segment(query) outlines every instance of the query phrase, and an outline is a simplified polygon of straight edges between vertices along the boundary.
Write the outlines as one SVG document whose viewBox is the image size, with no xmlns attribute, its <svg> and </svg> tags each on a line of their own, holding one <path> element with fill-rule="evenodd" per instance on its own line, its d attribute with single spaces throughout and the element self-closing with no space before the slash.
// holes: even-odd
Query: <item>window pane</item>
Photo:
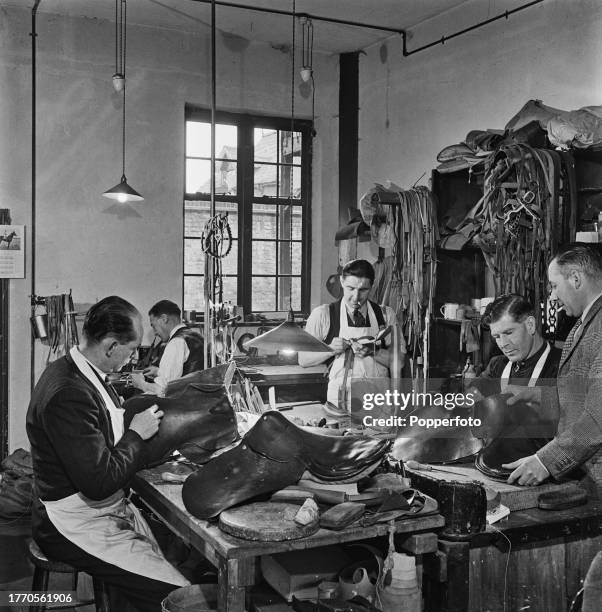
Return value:
<svg viewBox="0 0 602 612">
<path fill-rule="evenodd" d="M 185 237 L 196 237 L 200 238 L 207 222 L 209 219 L 210 202 L 205 200 L 201 201 L 195 200 L 187 200 L 185 203 L 185 217 L 184 221 L 185 225 L 184 232 Z M 216 213 L 228 212 L 228 221 L 233 238 L 238 238 L 238 204 L 235 202 L 222 202 L 216 201 Z"/>
<path fill-rule="evenodd" d="M 255 164 L 254 169 L 254 195 L 258 197 L 266 196 L 269 197 L 278 197 L 277 184 L 277 165 Z"/>
<path fill-rule="evenodd" d="M 185 201 L 184 230 L 185 237 L 201 237 L 202 232 L 209 217 L 209 202 L 201 201 Z"/>
<path fill-rule="evenodd" d="M 298 206 L 293 206 L 293 240 L 302 240 L 302 230 L 303 224 L 302 211 L 302 207 Z"/>
<path fill-rule="evenodd" d="M 230 161 L 216 161 L 216 170 L 215 174 L 216 180 L 215 191 L 216 195 L 236 195 L 237 191 L 237 163 Z M 210 189 L 210 185 L 208 183 L 208 193 Z"/>
<path fill-rule="evenodd" d="M 192 310 L 203 311 L 204 307 L 203 277 L 184 277 L 184 310 Z"/>
<path fill-rule="evenodd" d="M 301 282 L 300 277 L 281 277 L 279 280 L 279 302 L 277 310 L 289 310 L 289 300 L 292 304 L 293 310 L 297 311 L 301 310 Z M 292 280 L 292 296 L 289 296 L 290 286 Z"/>
<path fill-rule="evenodd" d="M 210 179 L 210 174 L 211 164 L 210 160 L 186 159 L 186 193 L 210 193 L 211 188 Z M 215 191 L 216 195 L 236 195 L 237 191 L 237 166 L 236 162 L 226 161 L 216 161 L 215 180 Z"/>
<path fill-rule="evenodd" d="M 280 191 L 279 194 L 281 198 L 301 198 L 301 168 L 299 167 L 287 165 L 282 165 L 280 168 L 280 183 L 279 187 Z M 292 194 L 291 191 L 291 179 L 292 181 Z"/>
<path fill-rule="evenodd" d="M 279 229 L 278 238 L 285 240 L 290 239 L 291 233 L 291 221 L 289 212 L 291 208 L 288 204 L 280 204 Z M 294 217 L 292 221 L 292 234 L 294 240 L 302 240 L 302 206 L 294 206 L 292 207 Z"/>
<path fill-rule="evenodd" d="M 236 275 L 238 270 L 238 241 L 232 241 L 232 248 L 229 254 L 221 260 L 222 264 L 222 274 L 231 274 Z"/>
<path fill-rule="evenodd" d="M 207 122 L 186 121 L 186 156 L 199 157 L 211 157 L 211 124 Z M 237 127 L 235 126 L 220 124 L 216 124 L 216 147 L 215 152 L 216 158 L 220 158 L 237 159 Z"/>
<path fill-rule="evenodd" d="M 277 237 L 276 230 L 276 205 L 257 204 L 253 204 L 253 219 L 252 234 L 253 238 L 270 238 L 274 239 Z"/>
<path fill-rule="evenodd" d="M 287 204 L 281 204 L 279 209 L 278 230 L 278 238 L 281 240 L 286 240 L 290 239 L 291 231 L 291 222 L 290 213 L 291 207 Z"/>
<path fill-rule="evenodd" d="M 255 162 L 277 162 L 277 130 L 258 128 L 254 128 L 254 156 Z"/>
<path fill-rule="evenodd" d="M 301 266 L 302 252 L 301 243 L 286 241 L 279 243 L 279 274 L 301 274 Z M 291 269 L 291 243 L 292 245 L 292 272 Z"/>
<path fill-rule="evenodd" d="M 252 277 L 252 311 L 272 311 L 276 310 L 275 295 L 275 277 Z"/>
<path fill-rule="evenodd" d="M 279 161 L 282 163 L 288 163 L 301 164 L 301 132 L 293 132 L 294 143 L 293 144 L 293 157 L 291 158 L 291 131 L 281 131 L 279 143 L 280 147 L 280 157 Z"/>
<path fill-rule="evenodd" d="M 184 260 L 184 274 L 204 274 L 204 254 L 201 241 L 197 239 L 185 239 Z"/>
<path fill-rule="evenodd" d="M 276 274 L 276 241 L 256 241 L 254 240 L 252 244 L 252 269 L 257 272 L 264 274 Z"/>
<path fill-rule="evenodd" d="M 208 192 L 210 188 L 209 182 L 210 174 L 211 162 L 206 160 L 200 160 L 186 159 L 186 193 Z"/>
</svg>

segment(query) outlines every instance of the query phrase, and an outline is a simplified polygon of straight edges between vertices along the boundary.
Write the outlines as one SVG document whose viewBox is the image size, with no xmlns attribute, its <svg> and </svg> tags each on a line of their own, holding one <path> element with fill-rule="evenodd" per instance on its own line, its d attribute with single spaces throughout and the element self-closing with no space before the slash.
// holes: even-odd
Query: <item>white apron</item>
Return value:
<svg viewBox="0 0 602 612">
<path fill-rule="evenodd" d="M 367 314 L 369 318 L 370 326 L 366 327 L 349 327 L 348 322 L 347 309 L 341 300 L 340 309 L 340 328 L 338 336 L 345 339 L 352 339 L 364 336 L 376 336 L 380 329 L 373 309 L 369 301 L 367 303 Z M 350 398 L 351 378 L 389 378 L 389 371 L 387 367 L 378 363 L 372 355 L 360 359 L 356 356 L 353 362 L 353 367 L 347 378 L 347 397 Z M 339 399 L 338 393 L 344 378 L 345 351 L 335 357 L 330 370 L 327 397 L 328 401 L 337 407 Z M 339 408 L 349 410 L 349 406 L 345 407 L 341 406 Z"/>
<path fill-rule="evenodd" d="M 532 373 L 527 387 L 531 387 L 535 386 L 544 366 L 551 349 L 549 342 L 544 351 L 538 360 Z M 505 393 L 508 387 L 512 367 L 515 363 L 509 361 L 506 365 L 502 373 L 500 381 L 501 392 Z"/>
<path fill-rule="evenodd" d="M 103 500 L 99 501 L 88 499 L 79 492 L 60 500 L 43 502 L 50 520 L 62 535 L 86 552 L 106 562 L 128 571 L 156 580 L 179 586 L 190 585 L 189 581 L 166 560 L 156 540 L 137 507 L 123 496 L 122 490 Z M 75 347 L 71 353 L 77 367 L 101 394 L 109 411 L 116 443 L 123 432 L 123 410 L 114 405 L 109 395 L 92 370 L 90 365 Z"/>
</svg>

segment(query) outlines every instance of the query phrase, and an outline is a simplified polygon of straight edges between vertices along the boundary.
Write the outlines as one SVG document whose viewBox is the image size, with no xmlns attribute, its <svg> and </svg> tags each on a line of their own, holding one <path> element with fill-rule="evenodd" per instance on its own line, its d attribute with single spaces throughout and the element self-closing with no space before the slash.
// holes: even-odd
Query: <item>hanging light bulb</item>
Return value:
<svg viewBox="0 0 602 612">
<path fill-rule="evenodd" d="M 114 88 L 116 92 L 120 92 L 123 90 L 125 83 L 125 76 L 119 73 L 115 73 L 112 78 L 112 83 Z"/>
<path fill-rule="evenodd" d="M 126 120 L 126 82 L 125 75 L 126 53 L 126 0 L 116 0 L 115 9 L 116 28 L 115 33 L 115 49 L 116 71 L 112 78 L 113 86 L 116 92 L 121 92 L 123 97 L 122 108 L 122 175 L 119 183 L 102 194 L 105 197 L 116 200 L 121 203 L 144 200 L 143 196 L 130 186 L 127 182 L 125 171 L 126 131 L 125 132 Z"/>
<path fill-rule="evenodd" d="M 312 79 L 313 73 L 313 23 L 309 17 L 304 17 L 301 19 L 302 29 L 302 67 L 300 73 L 303 81 L 308 82 Z"/>
</svg>

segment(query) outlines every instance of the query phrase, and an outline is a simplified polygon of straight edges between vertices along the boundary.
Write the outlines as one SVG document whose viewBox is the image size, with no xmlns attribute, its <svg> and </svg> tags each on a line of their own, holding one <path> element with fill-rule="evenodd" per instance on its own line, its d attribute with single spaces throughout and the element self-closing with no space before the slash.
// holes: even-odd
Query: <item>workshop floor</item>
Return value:
<svg viewBox="0 0 602 612">
<path fill-rule="evenodd" d="M 29 561 L 27 553 L 29 541 L 31 537 L 31 525 L 29 521 L 0 521 L 0 591 L 22 592 L 31 590 L 33 571 L 33 566 Z M 50 590 L 71 590 L 71 577 L 67 575 L 55 574 L 49 585 Z M 78 591 L 82 598 L 91 598 L 91 580 L 86 574 L 81 574 L 79 580 Z M 8 607 L 0 606 L 0 612 L 28 612 L 28 606 L 14 606 Z M 94 605 L 76 608 L 81 612 L 94 612 Z M 76 611 L 75 607 L 67 610 Z"/>
</svg>

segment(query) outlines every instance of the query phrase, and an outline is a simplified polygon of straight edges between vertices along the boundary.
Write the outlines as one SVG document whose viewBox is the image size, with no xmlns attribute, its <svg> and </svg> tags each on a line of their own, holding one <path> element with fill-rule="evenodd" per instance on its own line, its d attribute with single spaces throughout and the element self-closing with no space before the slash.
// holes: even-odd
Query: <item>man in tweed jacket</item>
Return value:
<svg viewBox="0 0 602 612">
<path fill-rule="evenodd" d="M 557 404 L 560 412 L 560 418 L 556 436 L 534 455 L 520 459 L 504 467 L 514 469 L 507 482 L 523 485 L 537 485 L 550 476 L 557 480 L 580 465 L 586 473 L 585 484 L 591 493 L 602 497 L 602 257 L 596 246 L 581 244 L 570 244 L 557 253 L 548 267 L 548 276 L 551 288 L 551 298 L 563 306 L 567 315 L 579 317 L 566 339 L 559 366 L 556 388 L 543 389 L 541 400 L 547 406 Z M 534 392 L 530 389 L 514 395 L 509 404 L 521 399 L 528 400 L 526 395 Z"/>
</svg>

